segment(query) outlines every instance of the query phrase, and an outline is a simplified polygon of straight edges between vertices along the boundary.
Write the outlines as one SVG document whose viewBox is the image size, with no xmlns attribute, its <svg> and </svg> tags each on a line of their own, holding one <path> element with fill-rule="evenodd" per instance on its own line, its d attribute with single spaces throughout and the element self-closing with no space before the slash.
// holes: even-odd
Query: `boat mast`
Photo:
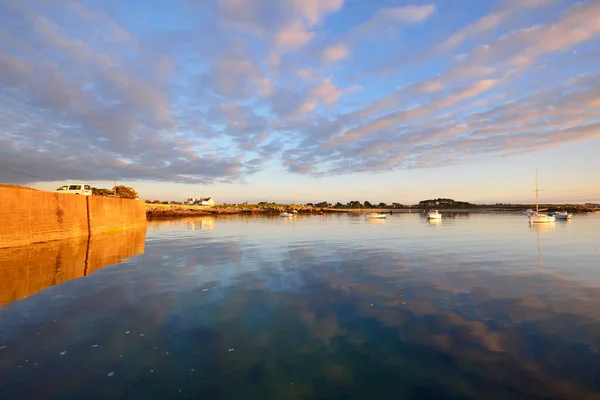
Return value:
<svg viewBox="0 0 600 400">
<path fill-rule="evenodd" d="M 538 197 L 539 193 L 538 186 L 538 169 L 536 169 L 536 215 L 538 212 Z"/>
</svg>

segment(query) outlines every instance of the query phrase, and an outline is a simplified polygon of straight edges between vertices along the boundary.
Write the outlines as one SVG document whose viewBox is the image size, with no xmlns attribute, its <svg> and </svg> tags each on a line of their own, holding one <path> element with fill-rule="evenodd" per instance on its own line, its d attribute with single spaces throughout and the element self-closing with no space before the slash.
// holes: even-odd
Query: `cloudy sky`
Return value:
<svg viewBox="0 0 600 400">
<path fill-rule="evenodd" d="M 448 197 L 477 202 L 532 201 L 535 171 L 539 167 L 543 201 L 600 202 L 600 1 L 552 0 L 296 0 L 114 1 L 4 0 L 0 2 L 0 182 L 22 183 L 50 191 L 66 180 L 86 181 L 100 187 L 112 187 L 112 180 L 137 188 L 142 198 L 175 199 L 196 196 L 214 196 L 218 202 L 261 201 L 378 201 L 410 203 L 429 197 Z"/>
</svg>

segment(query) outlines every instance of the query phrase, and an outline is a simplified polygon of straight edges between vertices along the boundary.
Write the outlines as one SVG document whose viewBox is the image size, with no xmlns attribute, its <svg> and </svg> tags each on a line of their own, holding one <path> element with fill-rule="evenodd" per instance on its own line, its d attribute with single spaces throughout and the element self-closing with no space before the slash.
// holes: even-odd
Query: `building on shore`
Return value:
<svg viewBox="0 0 600 400">
<path fill-rule="evenodd" d="M 200 198 L 200 205 L 209 206 L 213 206 L 216 204 L 213 198 L 211 197 L 207 197 L 209 198 Z"/>
<path fill-rule="evenodd" d="M 208 197 L 206 198 L 188 198 L 185 202 L 185 204 L 190 205 L 214 206 L 216 204 L 213 198 L 212 197 Z"/>
</svg>

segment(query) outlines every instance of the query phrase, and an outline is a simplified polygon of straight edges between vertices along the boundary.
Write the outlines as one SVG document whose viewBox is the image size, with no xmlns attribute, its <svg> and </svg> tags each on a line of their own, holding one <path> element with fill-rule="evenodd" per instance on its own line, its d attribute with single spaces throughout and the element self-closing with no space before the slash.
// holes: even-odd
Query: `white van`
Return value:
<svg viewBox="0 0 600 400">
<path fill-rule="evenodd" d="M 80 195 L 91 196 L 92 194 L 92 187 L 88 184 L 76 183 L 60 186 L 55 192 L 64 193 L 68 193 Z"/>
</svg>

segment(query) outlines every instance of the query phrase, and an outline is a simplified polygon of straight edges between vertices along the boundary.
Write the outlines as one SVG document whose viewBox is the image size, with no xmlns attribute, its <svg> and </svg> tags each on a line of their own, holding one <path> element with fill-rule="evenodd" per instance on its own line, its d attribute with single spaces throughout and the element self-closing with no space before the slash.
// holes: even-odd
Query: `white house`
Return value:
<svg viewBox="0 0 600 400">
<path fill-rule="evenodd" d="M 211 197 L 207 197 L 209 198 L 201 198 L 199 199 L 200 205 L 207 206 L 213 206 L 216 204 L 213 198 Z"/>
</svg>

